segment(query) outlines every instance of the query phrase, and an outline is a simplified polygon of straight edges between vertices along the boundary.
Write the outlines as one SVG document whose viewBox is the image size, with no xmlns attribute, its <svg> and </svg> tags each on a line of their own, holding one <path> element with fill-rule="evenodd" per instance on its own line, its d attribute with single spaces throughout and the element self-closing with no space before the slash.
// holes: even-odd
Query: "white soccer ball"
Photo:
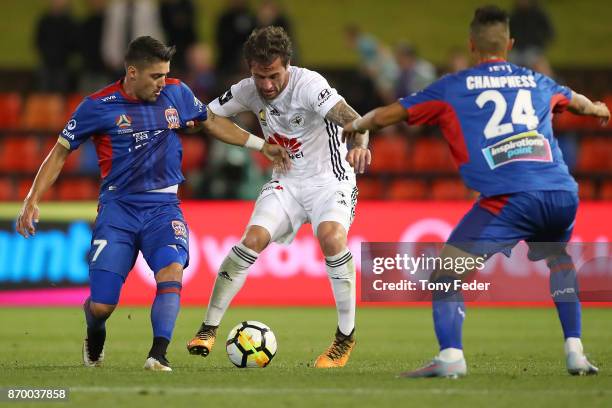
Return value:
<svg viewBox="0 0 612 408">
<path fill-rule="evenodd" d="M 257 367 L 262 368 L 267 366 L 276 354 L 277 348 L 277 344 L 275 336 L 271 329 L 266 325 L 257 321 L 244 321 L 234 327 L 229 334 L 226 343 L 226 348 L 229 359 L 236 367 L 243 368 Z"/>
</svg>

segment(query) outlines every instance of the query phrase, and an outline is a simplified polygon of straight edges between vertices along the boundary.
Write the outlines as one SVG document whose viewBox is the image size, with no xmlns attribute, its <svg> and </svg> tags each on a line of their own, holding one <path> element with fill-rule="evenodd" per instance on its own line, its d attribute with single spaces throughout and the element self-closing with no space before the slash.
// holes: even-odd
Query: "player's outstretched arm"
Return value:
<svg viewBox="0 0 612 408">
<path fill-rule="evenodd" d="M 391 103 L 392 104 L 372 110 L 362 117 L 356 119 L 349 123 L 345 123 L 343 131 L 343 138 L 345 133 L 349 134 L 355 132 L 375 131 L 385 127 L 408 119 L 408 114 L 405 108 L 398 102 Z"/>
<path fill-rule="evenodd" d="M 600 124 L 603 126 L 607 125 L 610 118 L 610 113 L 608 107 L 602 102 L 593 102 L 588 98 L 581 94 L 572 91 L 572 98 L 567 107 L 568 110 L 573 113 L 579 115 L 592 116 L 600 119 Z"/>
<path fill-rule="evenodd" d="M 70 152 L 66 147 L 57 142 L 42 164 L 35 178 L 32 186 L 28 194 L 25 199 L 17 219 L 16 228 L 19 233 L 26 238 L 31 235 L 35 235 L 35 229 L 34 222 L 38 222 L 39 214 L 38 203 L 46 191 L 50 188 L 57 178 Z"/>
<path fill-rule="evenodd" d="M 357 132 L 347 133 L 343 132 L 342 141 L 351 145 L 347 154 L 346 161 L 359 173 L 364 173 L 366 166 L 371 163 L 371 153 L 368 148 L 369 138 L 369 132 Z M 343 100 L 340 100 L 326 115 L 324 118 L 339 126 L 343 126 L 347 123 L 359 118 L 359 114 Z"/>
<path fill-rule="evenodd" d="M 267 143 L 263 139 L 253 135 L 238 126 L 227 118 L 215 114 L 212 110 L 208 109 L 207 119 L 196 124 L 192 122 L 188 122 L 188 127 L 192 127 L 198 130 L 202 130 L 211 136 L 225 143 L 249 148 L 259 151 L 275 164 L 273 165 L 282 172 L 288 171 L 291 165 L 291 161 L 284 147 Z"/>
</svg>

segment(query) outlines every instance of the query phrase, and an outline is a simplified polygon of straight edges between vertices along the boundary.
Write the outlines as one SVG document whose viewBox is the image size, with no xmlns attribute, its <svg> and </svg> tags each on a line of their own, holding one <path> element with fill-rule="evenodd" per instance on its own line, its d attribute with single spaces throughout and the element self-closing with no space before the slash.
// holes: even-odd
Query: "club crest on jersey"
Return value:
<svg viewBox="0 0 612 408">
<path fill-rule="evenodd" d="M 132 124 L 132 120 L 131 117 L 125 114 L 124 114 L 117 116 L 116 122 L 116 126 L 117 126 L 121 129 L 129 128 Z"/>
<path fill-rule="evenodd" d="M 481 150 L 490 168 L 493 169 L 506 164 L 517 161 L 529 161 L 552 162 L 552 155 L 550 145 L 547 139 L 536 131 L 529 131 L 506 138 Z"/>
<path fill-rule="evenodd" d="M 292 139 L 277 133 L 275 133 L 268 138 L 268 143 L 272 144 L 276 144 L 284 147 L 289 155 L 289 156 L 292 159 L 304 158 L 304 152 L 300 151 L 302 144 L 296 138 Z"/>
<path fill-rule="evenodd" d="M 303 126 L 305 121 L 304 116 L 301 114 L 296 114 L 290 119 L 289 123 L 292 128 L 298 128 Z"/>
<path fill-rule="evenodd" d="M 175 237 L 181 239 L 187 239 L 188 236 L 187 231 L 185 224 L 181 221 L 177 220 L 173 220 L 172 222 L 172 226 L 174 231 Z"/>
<path fill-rule="evenodd" d="M 168 128 L 171 129 L 175 129 L 180 128 L 180 121 L 178 111 L 174 108 L 169 108 L 165 110 L 165 117 L 168 124 Z"/>
<path fill-rule="evenodd" d="M 264 109 L 261 109 L 258 114 L 259 120 L 262 126 L 268 126 L 266 118 L 266 113 Z"/>
</svg>

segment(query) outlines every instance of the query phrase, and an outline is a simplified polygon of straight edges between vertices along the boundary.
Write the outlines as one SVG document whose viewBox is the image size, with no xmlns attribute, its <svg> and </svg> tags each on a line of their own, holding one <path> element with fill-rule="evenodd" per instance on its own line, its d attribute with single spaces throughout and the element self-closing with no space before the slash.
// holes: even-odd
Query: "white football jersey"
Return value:
<svg viewBox="0 0 612 408">
<path fill-rule="evenodd" d="M 308 179 L 317 184 L 326 184 L 332 180 L 355 182 L 355 173 L 346 160 L 347 149 L 345 144 L 341 142 L 341 128 L 325 119 L 327 112 L 343 99 L 319 73 L 304 68 L 289 66 L 289 81 L 285 89 L 273 100 L 266 100 L 258 93 L 253 78 L 246 78 L 234 85 L 222 95 L 208 104 L 208 108 L 217 115 L 231 117 L 241 112 L 252 111 L 257 117 L 267 142 L 281 145 L 285 147 L 292 160 L 291 170 L 285 175 L 274 174 L 274 178 Z"/>
</svg>

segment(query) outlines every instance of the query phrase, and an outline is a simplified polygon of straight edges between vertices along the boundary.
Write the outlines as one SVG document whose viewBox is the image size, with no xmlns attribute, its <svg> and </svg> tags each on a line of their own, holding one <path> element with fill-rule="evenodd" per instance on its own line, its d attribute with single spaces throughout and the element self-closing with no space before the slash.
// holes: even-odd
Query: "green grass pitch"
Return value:
<svg viewBox="0 0 612 408">
<path fill-rule="evenodd" d="M 327 308 L 231 308 L 221 326 L 219 342 L 208 358 L 188 355 L 185 344 L 198 326 L 203 313 L 202 308 L 183 308 L 168 355 L 174 369 L 172 373 L 146 373 L 142 368 L 150 343 L 149 309 L 144 308 L 120 307 L 109 321 L 105 367 L 88 370 L 79 364 L 84 327 L 81 309 L 71 308 L 0 308 L 0 386 L 67 387 L 71 389 L 69 403 L 56 403 L 52 406 L 104 407 L 127 406 L 132 408 L 161 406 L 244 407 L 330 407 L 438 406 L 443 404 L 454 407 L 538 407 L 612 406 L 612 333 L 609 309 L 583 309 L 583 337 L 587 352 L 602 372 L 596 377 L 570 377 L 565 370 L 560 329 L 554 309 L 503 309 L 469 308 L 464 330 L 464 343 L 470 376 L 458 380 L 436 379 L 410 380 L 395 378 L 400 371 L 417 367 L 437 353 L 430 312 L 427 308 L 361 308 L 358 312 L 357 345 L 350 363 L 345 369 L 320 371 L 311 367 L 313 359 L 330 343 L 335 326 L 335 310 Z M 271 326 L 278 339 L 279 351 L 269 367 L 262 369 L 235 369 L 225 355 L 224 338 L 233 325 L 244 319 L 260 320 Z M 41 401 L 29 405 L 40 408 Z M 10 406 L 26 405 L 11 402 Z"/>
</svg>

